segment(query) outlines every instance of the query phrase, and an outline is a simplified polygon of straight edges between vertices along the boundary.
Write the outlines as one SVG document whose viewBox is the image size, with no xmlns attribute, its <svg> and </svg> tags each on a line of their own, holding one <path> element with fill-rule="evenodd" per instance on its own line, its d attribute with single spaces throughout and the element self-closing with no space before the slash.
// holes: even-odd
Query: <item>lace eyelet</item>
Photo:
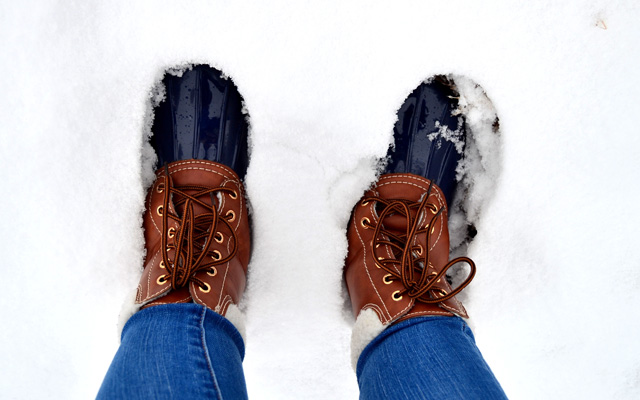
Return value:
<svg viewBox="0 0 640 400">
<path fill-rule="evenodd" d="M 157 213 L 159 216 L 163 216 L 163 207 L 161 204 L 157 209 Z"/>
<path fill-rule="evenodd" d="M 400 293 L 400 291 L 398 290 L 394 292 L 393 291 L 392 298 L 395 301 L 399 301 L 404 297 L 398 293 Z"/>
<path fill-rule="evenodd" d="M 217 269 L 215 267 L 211 267 L 206 273 L 208 274 L 206 275 L 212 276 L 212 277 L 217 275 Z"/>
<path fill-rule="evenodd" d="M 443 297 L 447 295 L 447 292 L 443 289 L 437 288 L 435 288 L 431 291 L 438 293 L 436 294 L 440 296 L 438 297 Z"/>
<path fill-rule="evenodd" d="M 166 267 L 163 261 L 160 261 L 159 267 L 162 269 L 165 269 Z"/>
<path fill-rule="evenodd" d="M 163 285 L 168 281 L 164 279 L 167 276 L 163 274 L 164 275 L 159 276 L 156 281 L 158 285 Z"/>
<path fill-rule="evenodd" d="M 216 232 L 214 236 L 214 240 L 218 243 L 222 243 L 224 239 L 224 237 L 222 233 L 218 232 Z"/>
<path fill-rule="evenodd" d="M 233 192 L 229 194 L 229 197 L 232 199 L 237 199 L 238 195 L 238 193 L 234 190 Z"/>
<path fill-rule="evenodd" d="M 164 183 L 159 183 L 156 188 L 156 192 L 159 193 L 163 193 L 164 189 Z"/>
<path fill-rule="evenodd" d="M 206 287 L 204 288 L 200 286 L 198 287 L 201 292 L 206 293 L 207 293 L 211 290 L 211 286 L 208 284 L 204 282 L 203 281 L 203 285 Z"/>
<path fill-rule="evenodd" d="M 175 235 L 175 228 L 172 227 L 168 229 L 168 236 L 169 238 L 173 238 Z"/>
<path fill-rule="evenodd" d="M 430 235 L 431 234 L 433 234 L 435 229 L 435 225 L 431 225 Z M 428 229 L 430 225 L 431 224 L 426 224 L 425 227 L 425 229 Z"/>
<path fill-rule="evenodd" d="M 437 214 L 438 210 L 438 207 L 436 205 L 429 203 L 428 202 L 427 206 L 434 215 Z"/>
<path fill-rule="evenodd" d="M 361 226 L 365 228 L 365 229 L 369 229 L 370 225 L 369 226 L 370 222 L 369 218 L 365 217 L 364 216 L 361 220 Z"/>
<path fill-rule="evenodd" d="M 392 275 L 390 274 L 386 274 L 383 278 L 383 280 L 384 284 L 388 284 L 387 285 L 392 283 L 394 281 L 388 278 L 392 277 Z"/>
<path fill-rule="evenodd" d="M 217 250 L 213 250 L 213 255 L 210 257 L 215 260 L 217 260 L 216 261 L 221 259 L 222 257 L 221 253 Z"/>
<path fill-rule="evenodd" d="M 418 246 L 417 255 L 420 256 L 423 254 L 423 248 L 419 243 Z"/>
<path fill-rule="evenodd" d="M 235 216 L 236 218 L 235 212 L 231 210 L 228 210 L 225 216 L 227 217 L 231 216 L 228 220 L 228 222 L 232 222 L 235 221 Z"/>
<path fill-rule="evenodd" d="M 368 200 L 362 200 L 361 203 L 362 206 L 367 206 L 369 202 Z"/>
</svg>

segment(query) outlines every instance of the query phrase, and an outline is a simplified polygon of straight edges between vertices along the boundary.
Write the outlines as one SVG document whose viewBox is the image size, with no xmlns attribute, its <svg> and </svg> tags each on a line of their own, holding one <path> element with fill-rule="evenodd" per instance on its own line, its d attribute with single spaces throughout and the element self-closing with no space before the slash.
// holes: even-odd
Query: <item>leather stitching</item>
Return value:
<svg viewBox="0 0 640 400">
<path fill-rule="evenodd" d="M 406 314 L 405 317 L 409 317 L 423 315 L 443 315 L 450 316 L 451 314 L 450 312 L 442 311 L 420 311 L 418 312 L 411 312 Z"/>
<path fill-rule="evenodd" d="M 383 306 L 386 313 L 390 318 L 390 314 L 382 297 L 378 291 L 376 286 L 370 274 L 367 261 L 367 252 L 366 247 L 362 238 L 358 225 L 356 225 L 356 233 L 362 245 L 363 251 L 363 260 L 365 271 L 372 286 L 375 292 Z"/>
</svg>

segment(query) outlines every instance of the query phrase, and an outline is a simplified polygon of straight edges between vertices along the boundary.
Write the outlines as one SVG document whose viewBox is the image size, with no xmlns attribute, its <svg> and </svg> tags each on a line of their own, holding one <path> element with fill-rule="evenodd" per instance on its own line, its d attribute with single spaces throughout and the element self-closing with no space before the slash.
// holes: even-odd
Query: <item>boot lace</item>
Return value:
<svg viewBox="0 0 640 400">
<path fill-rule="evenodd" d="M 165 164 L 164 189 L 164 196 L 162 210 L 162 255 L 167 274 L 161 277 L 164 281 L 170 281 L 173 290 L 187 286 L 191 282 L 195 283 L 205 292 L 209 291 L 210 287 L 207 283 L 195 277 L 196 272 L 207 270 L 212 277 L 216 273 L 215 266 L 226 263 L 234 257 L 237 251 L 237 237 L 229 222 L 236 218 L 232 211 L 223 217 L 218 213 L 215 200 L 218 192 L 227 192 L 237 197 L 237 192 L 230 188 L 195 185 L 175 185 Z M 224 258 L 218 250 L 207 250 L 212 240 L 222 242 L 223 236 L 219 229 L 221 224 L 226 226 L 231 236 L 232 247 L 228 255 Z M 178 223 L 178 229 L 168 227 L 170 218 Z M 196 213 L 195 205 L 205 208 L 205 212 Z M 174 259 L 170 259 L 168 254 L 169 250 L 175 250 Z M 172 202 L 175 213 L 170 212 L 169 206 Z M 174 238 L 172 243 L 168 243 L 170 238 Z"/>
<path fill-rule="evenodd" d="M 421 302 L 429 304 L 440 303 L 452 298 L 463 290 L 472 280 L 476 271 L 475 263 L 469 257 L 458 257 L 448 262 L 439 272 L 433 271 L 429 273 L 430 254 L 429 243 L 435 224 L 445 209 L 428 202 L 433 183 L 432 182 L 422 200 L 417 202 L 401 199 L 386 200 L 375 196 L 367 197 L 362 200 L 363 206 L 370 202 L 376 202 L 376 210 L 380 210 L 378 214 L 378 223 L 374 225 L 366 217 L 361 220 L 361 224 L 366 228 L 375 230 L 372 246 L 376 265 L 388 273 L 385 277 L 385 283 L 389 283 L 394 280 L 400 280 L 405 288 L 393 294 L 394 300 L 400 300 L 404 294 Z M 462 262 L 469 264 L 470 270 L 466 278 L 459 286 L 449 293 L 442 289 L 434 286 L 441 279 L 446 279 L 446 272 L 456 264 Z M 389 229 L 385 228 L 384 221 L 388 218 L 397 215 L 404 217 L 405 223 L 405 230 Z M 387 258 L 378 255 L 378 249 L 385 245 L 392 249 L 393 258 Z M 420 235 L 426 235 L 425 248 L 418 244 L 411 245 L 416 242 L 415 238 Z M 423 215 L 431 216 L 429 221 L 426 225 L 420 223 Z"/>
</svg>

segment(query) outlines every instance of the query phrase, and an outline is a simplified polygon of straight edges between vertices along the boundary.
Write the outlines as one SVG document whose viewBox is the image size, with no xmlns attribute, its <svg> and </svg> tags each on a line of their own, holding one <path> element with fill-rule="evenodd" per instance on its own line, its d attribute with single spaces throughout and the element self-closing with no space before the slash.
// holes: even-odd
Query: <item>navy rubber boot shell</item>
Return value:
<svg viewBox="0 0 640 400">
<path fill-rule="evenodd" d="M 432 81 L 422 84 L 409 95 L 398 111 L 398 119 L 394 128 L 395 145 L 388 150 L 388 162 L 384 173 L 410 173 L 422 176 L 431 180 L 442 189 L 448 206 L 450 207 L 457 183 L 456 176 L 456 169 L 464 151 L 465 135 L 462 117 L 451 115 L 457 108 L 457 93 L 448 79 L 442 76 L 437 76 Z"/>
<path fill-rule="evenodd" d="M 167 74 L 163 80 L 166 90 L 166 97 L 155 110 L 155 117 L 152 129 L 151 144 L 158 156 L 158 166 L 180 160 L 191 159 L 202 159 L 217 162 L 231 167 L 242 180 L 245 176 L 248 163 L 248 146 L 247 142 L 248 124 L 243 113 L 242 97 L 231 80 L 223 77 L 221 72 L 206 65 L 198 65 L 184 72 L 181 77 Z"/>
</svg>

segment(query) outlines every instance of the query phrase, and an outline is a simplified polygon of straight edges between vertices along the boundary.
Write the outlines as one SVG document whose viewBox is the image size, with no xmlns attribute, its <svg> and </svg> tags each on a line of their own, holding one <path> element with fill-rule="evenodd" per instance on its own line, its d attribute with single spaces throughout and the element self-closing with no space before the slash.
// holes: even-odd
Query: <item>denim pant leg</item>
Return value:
<svg viewBox="0 0 640 400">
<path fill-rule="evenodd" d="M 357 373 L 361 399 L 506 399 L 504 392 L 476 346 L 473 334 L 462 318 L 435 316 L 412 318 L 387 328 L 366 347 L 358 360 Z"/>
<path fill-rule="evenodd" d="M 144 309 L 133 315 L 123 329 L 121 344 L 105 377 L 97 397 L 99 399 L 246 399 L 247 395 L 242 363 L 244 356 L 244 345 L 241 335 L 227 319 L 200 305 L 191 303 L 159 305 Z"/>
</svg>

